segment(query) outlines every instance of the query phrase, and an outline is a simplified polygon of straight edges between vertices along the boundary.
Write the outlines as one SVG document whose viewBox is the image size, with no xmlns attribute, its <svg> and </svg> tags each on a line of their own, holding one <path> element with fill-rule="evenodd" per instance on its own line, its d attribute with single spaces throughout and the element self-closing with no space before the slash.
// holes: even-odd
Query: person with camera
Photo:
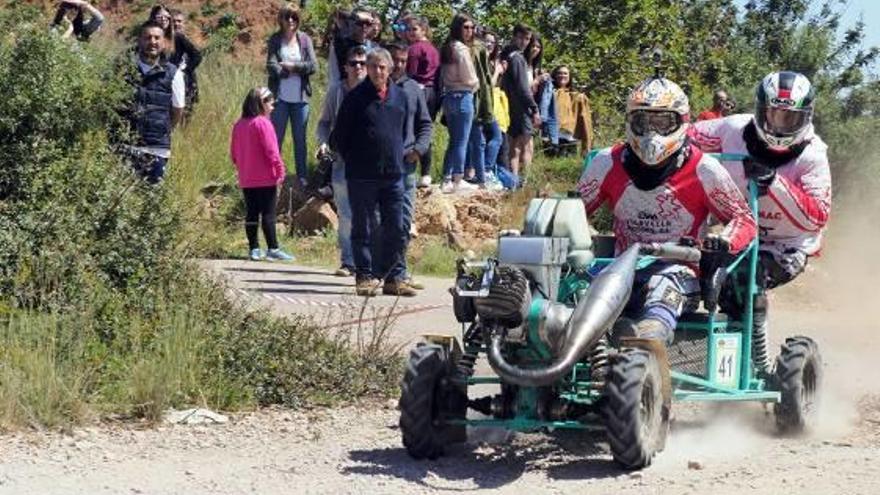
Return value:
<svg viewBox="0 0 880 495">
<path fill-rule="evenodd" d="M 345 79 L 334 84 L 330 87 L 323 102 L 322 112 L 317 127 L 318 148 L 317 157 L 319 161 L 332 160 L 332 170 L 331 174 L 332 194 L 338 218 L 337 244 L 340 251 L 340 266 L 334 274 L 341 277 L 349 277 L 354 275 L 355 267 L 352 251 L 351 241 L 352 213 L 345 174 L 345 164 L 341 156 L 332 152 L 329 145 L 331 135 L 334 128 L 339 110 L 346 95 L 366 78 L 366 50 L 361 44 L 352 47 L 346 57 L 345 72 Z"/>
<path fill-rule="evenodd" d="M 63 38 L 72 38 L 78 41 L 87 42 L 90 38 L 102 25 L 104 21 L 104 17 L 98 9 L 84 0 L 68 0 L 60 2 L 51 26 L 52 29 L 60 33 Z M 86 22 L 86 11 L 91 18 Z"/>
<path fill-rule="evenodd" d="M 709 109 L 705 110 L 698 115 L 697 121 L 719 119 L 731 114 L 735 107 L 735 103 L 724 90 L 718 89 L 713 96 L 713 106 Z"/>
<path fill-rule="evenodd" d="M 722 161 L 744 193 L 751 178 L 757 185 L 760 235 L 759 292 L 754 301 L 754 321 L 755 341 L 766 341 L 768 302 L 766 290 L 788 283 L 805 270 L 809 257 L 820 254 L 823 233 L 831 212 L 832 184 L 826 144 L 816 133 L 812 123 L 815 101 L 815 89 L 804 74 L 788 71 L 770 73 L 757 86 L 754 114 L 738 114 L 719 119 L 696 122 L 691 135 L 692 141 L 705 151 L 749 155 L 747 161 Z M 756 353 L 755 358 L 766 365 L 767 356 Z"/>
</svg>

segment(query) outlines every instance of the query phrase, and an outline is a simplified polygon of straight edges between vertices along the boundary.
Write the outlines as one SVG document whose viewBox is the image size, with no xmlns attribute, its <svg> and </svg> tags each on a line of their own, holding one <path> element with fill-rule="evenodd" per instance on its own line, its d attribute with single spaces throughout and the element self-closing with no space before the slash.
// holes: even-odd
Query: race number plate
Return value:
<svg viewBox="0 0 880 495">
<path fill-rule="evenodd" d="M 714 351 L 714 366 L 712 370 L 713 381 L 719 385 L 730 388 L 738 388 L 739 384 L 740 366 L 740 335 L 736 334 L 720 334 L 715 336 Z"/>
</svg>

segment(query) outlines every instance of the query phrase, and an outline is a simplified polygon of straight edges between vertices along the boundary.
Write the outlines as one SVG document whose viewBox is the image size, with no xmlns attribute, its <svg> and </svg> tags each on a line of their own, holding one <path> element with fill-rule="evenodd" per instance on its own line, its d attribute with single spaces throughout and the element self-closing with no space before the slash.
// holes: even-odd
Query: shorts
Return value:
<svg viewBox="0 0 880 495">
<path fill-rule="evenodd" d="M 534 127 L 532 117 L 525 112 L 511 106 L 509 113 L 510 115 L 510 124 L 507 131 L 509 137 L 513 138 L 525 135 L 532 136 L 534 133 Z"/>
</svg>

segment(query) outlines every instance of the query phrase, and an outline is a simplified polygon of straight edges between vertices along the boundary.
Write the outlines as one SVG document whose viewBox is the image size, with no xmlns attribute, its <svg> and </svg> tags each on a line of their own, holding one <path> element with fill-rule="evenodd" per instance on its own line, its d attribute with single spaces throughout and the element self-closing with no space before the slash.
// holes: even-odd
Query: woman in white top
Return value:
<svg viewBox="0 0 880 495">
<path fill-rule="evenodd" d="M 281 150 L 289 121 L 291 125 L 294 148 L 294 158 L 297 177 L 301 186 L 307 186 L 307 162 L 306 135 L 309 113 L 308 98 L 312 93 L 309 78 L 317 69 L 317 60 L 311 38 L 299 29 L 301 21 L 300 9 L 295 5 L 287 2 L 279 11 L 278 19 L 279 30 L 270 37 L 267 48 L 267 71 L 269 75 L 268 87 L 277 98 L 276 105 L 271 116 Z"/>
</svg>

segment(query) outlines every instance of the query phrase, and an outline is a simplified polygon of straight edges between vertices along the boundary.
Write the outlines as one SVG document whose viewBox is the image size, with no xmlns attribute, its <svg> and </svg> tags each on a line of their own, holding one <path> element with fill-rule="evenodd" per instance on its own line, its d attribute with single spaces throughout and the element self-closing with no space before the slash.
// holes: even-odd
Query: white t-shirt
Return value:
<svg viewBox="0 0 880 495">
<path fill-rule="evenodd" d="M 283 101 L 291 103 L 297 103 L 302 101 L 302 78 L 296 74 L 291 74 L 286 78 L 282 78 L 280 81 L 278 98 Z M 285 44 L 282 42 L 280 53 L 281 63 L 293 63 L 302 61 L 302 56 L 297 37 L 295 37 Z"/>
</svg>

